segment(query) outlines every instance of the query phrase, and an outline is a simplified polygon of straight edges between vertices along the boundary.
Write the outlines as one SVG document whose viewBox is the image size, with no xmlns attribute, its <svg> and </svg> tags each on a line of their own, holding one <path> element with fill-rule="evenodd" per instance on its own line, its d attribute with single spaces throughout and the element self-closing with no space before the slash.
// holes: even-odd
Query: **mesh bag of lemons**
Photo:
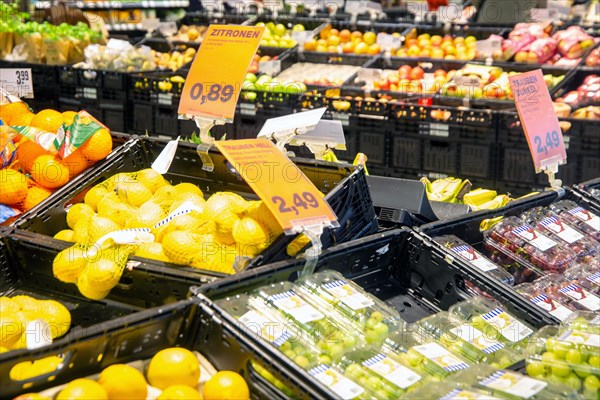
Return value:
<svg viewBox="0 0 600 400">
<path fill-rule="evenodd" d="M 54 339 L 63 336 L 69 329 L 71 325 L 71 315 L 68 309 L 64 305 L 57 301 L 51 300 L 39 300 L 27 295 L 17 295 L 12 297 L 4 296 L 0 296 L 0 353 L 20 349 L 27 348 L 28 331 L 30 331 L 29 324 L 40 320 L 45 324 L 44 328 L 37 331 L 37 334 L 48 335 L 43 339 Z M 30 332 L 30 334 L 35 334 L 35 332 Z"/>
<path fill-rule="evenodd" d="M 69 228 L 59 232 L 53 237 L 76 244 L 59 253 L 53 263 L 54 276 L 64 282 L 76 283 L 81 293 L 91 299 L 103 299 L 118 282 L 130 255 L 227 274 L 235 273 L 234 263 L 237 257 L 253 258 L 267 248 L 282 232 L 281 227 L 266 206 L 260 201 L 248 201 L 235 193 L 218 191 L 207 198 L 196 185 L 189 183 L 170 184 L 164 177 L 150 168 L 130 173 L 119 173 L 92 187 L 85 195 L 83 203 L 74 204 L 67 210 L 66 221 Z M 108 240 L 99 246 L 98 241 L 112 232 L 123 230 L 144 230 L 151 234 L 153 240 L 135 244 L 117 244 Z"/>
</svg>

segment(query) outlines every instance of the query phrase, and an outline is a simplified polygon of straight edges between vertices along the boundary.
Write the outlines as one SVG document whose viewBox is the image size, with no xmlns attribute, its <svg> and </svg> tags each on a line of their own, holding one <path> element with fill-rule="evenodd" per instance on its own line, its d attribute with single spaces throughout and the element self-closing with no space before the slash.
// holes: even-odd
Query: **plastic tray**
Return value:
<svg viewBox="0 0 600 400">
<path fill-rule="evenodd" d="M 91 301 L 78 294 L 74 286 L 61 283 L 52 277 L 51 263 L 57 249 L 38 242 L 15 236 L 1 238 L 0 244 L 0 294 L 10 296 L 24 294 L 41 299 L 51 299 L 59 301 L 70 310 L 72 318 L 71 328 L 64 336 L 56 339 L 52 344 L 33 350 L 16 350 L 0 354 L 0 379 L 2 383 L 1 398 L 11 398 L 24 391 L 33 392 L 87 375 L 110 364 L 124 362 L 141 357 L 150 357 L 160 348 L 173 345 L 178 341 L 180 333 L 192 306 L 189 301 L 182 301 L 167 305 L 158 304 L 157 308 L 142 311 L 136 304 L 137 298 L 125 298 L 125 302 L 117 302 L 111 299 Z M 10 371 L 18 363 L 37 360 L 56 355 L 62 356 L 65 361 L 61 369 L 43 376 L 24 381 L 15 381 L 10 378 Z M 49 272 L 49 276 L 44 276 L 44 272 Z"/>
<path fill-rule="evenodd" d="M 324 193 L 329 193 L 326 198 L 337 216 L 341 228 L 325 231 L 322 237 L 323 248 L 377 232 L 378 226 L 364 171 L 347 164 L 330 163 L 305 159 L 295 159 L 306 176 Z M 52 236 L 62 229 L 66 229 L 65 206 L 76 202 L 80 202 L 88 188 L 119 172 L 129 172 L 147 168 L 160 153 L 167 142 L 163 140 L 146 138 L 138 138 L 122 148 L 117 155 L 107 162 L 89 172 L 75 185 L 69 185 L 53 202 L 49 202 L 35 213 L 31 213 L 17 225 L 21 230 Z M 232 191 L 256 198 L 248 185 L 228 168 L 225 158 L 215 148 L 210 154 L 216 169 L 210 173 L 201 169 L 201 164 L 194 144 L 180 143 L 175 157 L 166 178 L 175 183 L 186 181 L 199 185 L 204 193 L 214 193 L 218 191 Z M 286 247 L 292 237 L 281 237 L 267 250 L 252 261 L 251 266 L 287 258 Z"/>
<path fill-rule="evenodd" d="M 590 202 L 569 189 L 561 189 L 557 191 L 550 191 L 511 202 L 506 206 L 496 210 L 474 212 L 462 217 L 453 218 L 443 221 L 426 224 L 416 229 L 428 237 L 436 237 L 449 234 L 455 235 L 486 255 L 486 251 L 482 250 L 483 236 L 480 227 L 483 221 L 502 216 L 516 216 L 529 209 L 539 206 L 547 206 L 562 199 L 570 199 L 586 209 Z M 560 323 L 560 319 L 551 315 L 520 295 L 512 288 L 499 284 L 497 280 L 469 265 L 459 258 L 452 255 L 450 251 L 437 244 L 431 243 L 430 247 L 427 247 L 433 262 L 438 265 L 451 265 L 460 270 L 467 271 L 469 275 L 475 277 L 478 283 L 473 282 L 484 291 L 496 297 L 498 290 L 507 296 L 505 303 L 513 313 L 518 313 L 517 309 L 530 316 L 524 320 L 537 327 Z"/>
<path fill-rule="evenodd" d="M 576 184 L 573 189 L 588 199 L 589 203 L 589 209 L 600 215 L 600 177 L 596 177 L 598 178 Z"/>
<path fill-rule="evenodd" d="M 328 249 L 320 256 L 315 271 L 333 268 L 398 311 L 402 319 L 411 323 L 448 307 L 462 300 L 466 295 L 460 287 L 460 281 L 465 278 L 467 273 L 450 264 L 433 264 L 427 256 L 427 244 L 415 233 L 407 229 L 400 229 L 377 234 Z M 297 280 L 304 266 L 304 260 L 290 260 L 269 265 L 198 288 L 191 288 L 197 296 L 193 299 L 199 306 L 199 316 L 197 321 L 201 321 L 192 337 L 199 338 L 195 346 L 211 350 L 207 357 L 216 367 L 242 371 L 248 375 L 248 361 L 253 359 L 269 371 L 293 391 L 294 395 L 300 398 L 336 398 L 333 394 L 310 378 L 306 372 L 290 362 L 265 342 L 258 338 L 246 329 L 241 329 L 236 320 L 217 305 L 215 301 L 251 291 L 259 287 L 273 283 Z M 517 311 L 519 318 L 529 318 L 527 309 L 521 308 Z M 499 296 L 500 301 L 506 304 L 510 301 L 510 296 Z"/>
</svg>

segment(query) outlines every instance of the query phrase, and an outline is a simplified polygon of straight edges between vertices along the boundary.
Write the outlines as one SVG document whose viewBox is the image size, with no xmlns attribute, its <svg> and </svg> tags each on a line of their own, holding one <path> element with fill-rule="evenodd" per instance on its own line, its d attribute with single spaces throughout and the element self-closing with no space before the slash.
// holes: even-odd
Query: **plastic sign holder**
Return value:
<svg viewBox="0 0 600 400">
<path fill-rule="evenodd" d="M 321 120 L 314 129 L 310 131 L 292 138 L 289 144 L 293 146 L 305 146 L 314 154 L 316 159 L 321 160 L 325 160 L 325 155 L 333 149 L 340 150 L 346 150 L 346 142 L 341 121 L 337 120 Z"/>
<path fill-rule="evenodd" d="M 514 96 L 517 109 L 534 163 L 536 173 L 544 172 L 548 175 L 550 186 L 554 188 L 561 188 L 562 182 L 555 178 L 559 166 L 567 163 L 567 157 L 562 133 L 547 86 L 544 81 L 542 69 L 538 69 L 509 77 L 509 82 Z"/>
<path fill-rule="evenodd" d="M 263 201 L 281 226 L 286 235 L 291 235 L 303 233 L 311 240 L 312 247 L 305 252 L 307 262 L 303 274 L 309 274 L 314 271 L 316 261 L 322 250 L 322 244 L 320 238 L 324 228 L 339 228 L 337 217 L 322 194 L 297 166 L 270 141 L 266 138 L 249 139 L 215 142 L 215 145 L 253 190 Z"/>
<path fill-rule="evenodd" d="M 304 134 L 314 129 L 321 119 L 326 110 L 326 107 L 321 108 L 274 118 L 267 119 L 257 136 L 259 138 L 263 137 L 276 141 L 276 146 L 282 153 L 286 154 L 285 145 L 291 142 L 296 136 Z"/>
<path fill-rule="evenodd" d="M 233 122 L 236 106 L 241 90 L 243 81 L 252 59 L 258 48 L 265 28 L 258 26 L 222 25 L 210 25 L 207 31 L 202 44 L 197 52 L 184 85 L 178 110 L 181 119 L 194 119 L 200 131 L 200 138 L 202 142 L 197 149 L 203 164 L 202 169 L 209 171 L 214 171 L 214 165 L 208 153 L 215 141 L 208 133 L 213 126 Z"/>
</svg>

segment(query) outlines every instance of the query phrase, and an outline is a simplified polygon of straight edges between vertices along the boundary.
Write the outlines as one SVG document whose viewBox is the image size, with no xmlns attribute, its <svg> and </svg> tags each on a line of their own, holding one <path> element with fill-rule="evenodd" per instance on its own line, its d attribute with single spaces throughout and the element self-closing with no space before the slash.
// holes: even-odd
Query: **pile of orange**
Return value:
<svg viewBox="0 0 600 400">
<path fill-rule="evenodd" d="M 57 155 L 49 152 L 35 142 L 19 135 L 14 140 L 17 147 L 15 161 L 8 167 L 0 170 L 0 204 L 8 205 L 21 211 L 27 211 L 48 197 L 55 190 L 63 186 L 76 176 L 95 163 L 105 158 L 112 151 L 112 138 L 109 132 L 103 128 L 95 133 L 79 148 L 64 159 Z M 6 126 L 28 126 L 37 128 L 43 131 L 56 134 L 60 127 L 64 124 L 70 125 L 77 113 L 72 111 L 60 112 L 49 108 L 35 113 L 31 112 L 24 102 L 16 102 L 0 105 L 0 117 Z"/>
</svg>

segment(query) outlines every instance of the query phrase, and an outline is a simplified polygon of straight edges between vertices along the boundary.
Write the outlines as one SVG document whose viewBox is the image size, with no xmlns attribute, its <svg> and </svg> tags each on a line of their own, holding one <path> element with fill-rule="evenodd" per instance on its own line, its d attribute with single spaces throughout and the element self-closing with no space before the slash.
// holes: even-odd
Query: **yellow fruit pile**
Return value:
<svg viewBox="0 0 600 400">
<path fill-rule="evenodd" d="M 12 164 L 5 168 L 0 170 L 0 182 L 2 186 L 0 193 L 0 203 L 10 206 L 22 212 L 27 211 L 51 195 L 54 190 L 63 186 L 86 169 L 107 156 L 112 150 L 112 137 L 106 129 L 100 129 L 75 151 L 65 158 L 60 157 L 47 151 L 35 142 L 19 135 L 14 139 L 16 148 L 16 156 Z M 63 124 L 72 124 L 76 113 L 72 111 L 60 112 L 49 109 L 42 110 L 36 114 L 32 113 L 24 102 L 17 102 L 0 105 L 0 117 L 7 126 L 30 126 L 55 135 Z"/>
<path fill-rule="evenodd" d="M 204 384 L 202 396 L 199 391 L 201 371 L 200 364 L 195 354 L 185 348 L 168 348 L 158 352 L 150 361 L 147 368 L 146 376 L 136 368 L 125 364 L 114 364 L 104 369 L 99 375 L 97 380 L 86 378 L 76 379 L 65 385 L 55 398 L 59 400 L 87 399 L 104 400 L 120 399 L 145 400 L 149 394 L 149 386 L 161 390 L 156 400 L 200 400 L 233 399 L 242 400 L 249 399 L 249 389 L 244 379 L 237 373 L 230 371 L 222 371 L 217 373 Z M 36 394 L 20 395 L 19 399 L 46 398 Z M 14 375 L 11 370 L 11 378 Z"/>
<path fill-rule="evenodd" d="M 42 329 L 42 334 L 46 334 L 52 336 L 46 339 L 54 339 L 63 335 L 69 330 L 71 323 L 71 315 L 69 311 L 65 306 L 58 302 L 53 300 L 39 300 L 29 296 L 22 295 L 18 295 L 13 297 L 4 296 L 0 297 L 0 353 L 8 351 L 27 347 L 27 325 L 31 322 L 38 320 L 42 320 L 48 325 L 48 329 Z"/>
<path fill-rule="evenodd" d="M 130 247 L 113 247 L 112 252 L 105 250 L 92 257 L 88 256 L 89 250 L 102 236 L 114 231 L 137 228 L 148 228 L 154 237 L 154 241 L 135 245 L 135 256 L 231 274 L 235 272 L 233 267 L 236 256 L 254 257 L 267 248 L 282 231 L 272 214 L 261 201 L 247 201 L 238 195 L 230 192 L 217 192 L 205 200 L 202 192 L 197 186 L 190 183 L 171 184 L 151 168 L 131 173 L 120 173 L 91 188 L 85 195 L 84 202 L 72 205 L 67 211 L 66 220 L 69 228 L 56 233 L 55 238 L 78 243 L 59 254 L 54 263 L 54 275 L 62 281 L 76 283 L 83 294 L 91 298 L 103 298 L 117 282 L 124 264 L 122 257 L 129 254 Z"/>
</svg>

